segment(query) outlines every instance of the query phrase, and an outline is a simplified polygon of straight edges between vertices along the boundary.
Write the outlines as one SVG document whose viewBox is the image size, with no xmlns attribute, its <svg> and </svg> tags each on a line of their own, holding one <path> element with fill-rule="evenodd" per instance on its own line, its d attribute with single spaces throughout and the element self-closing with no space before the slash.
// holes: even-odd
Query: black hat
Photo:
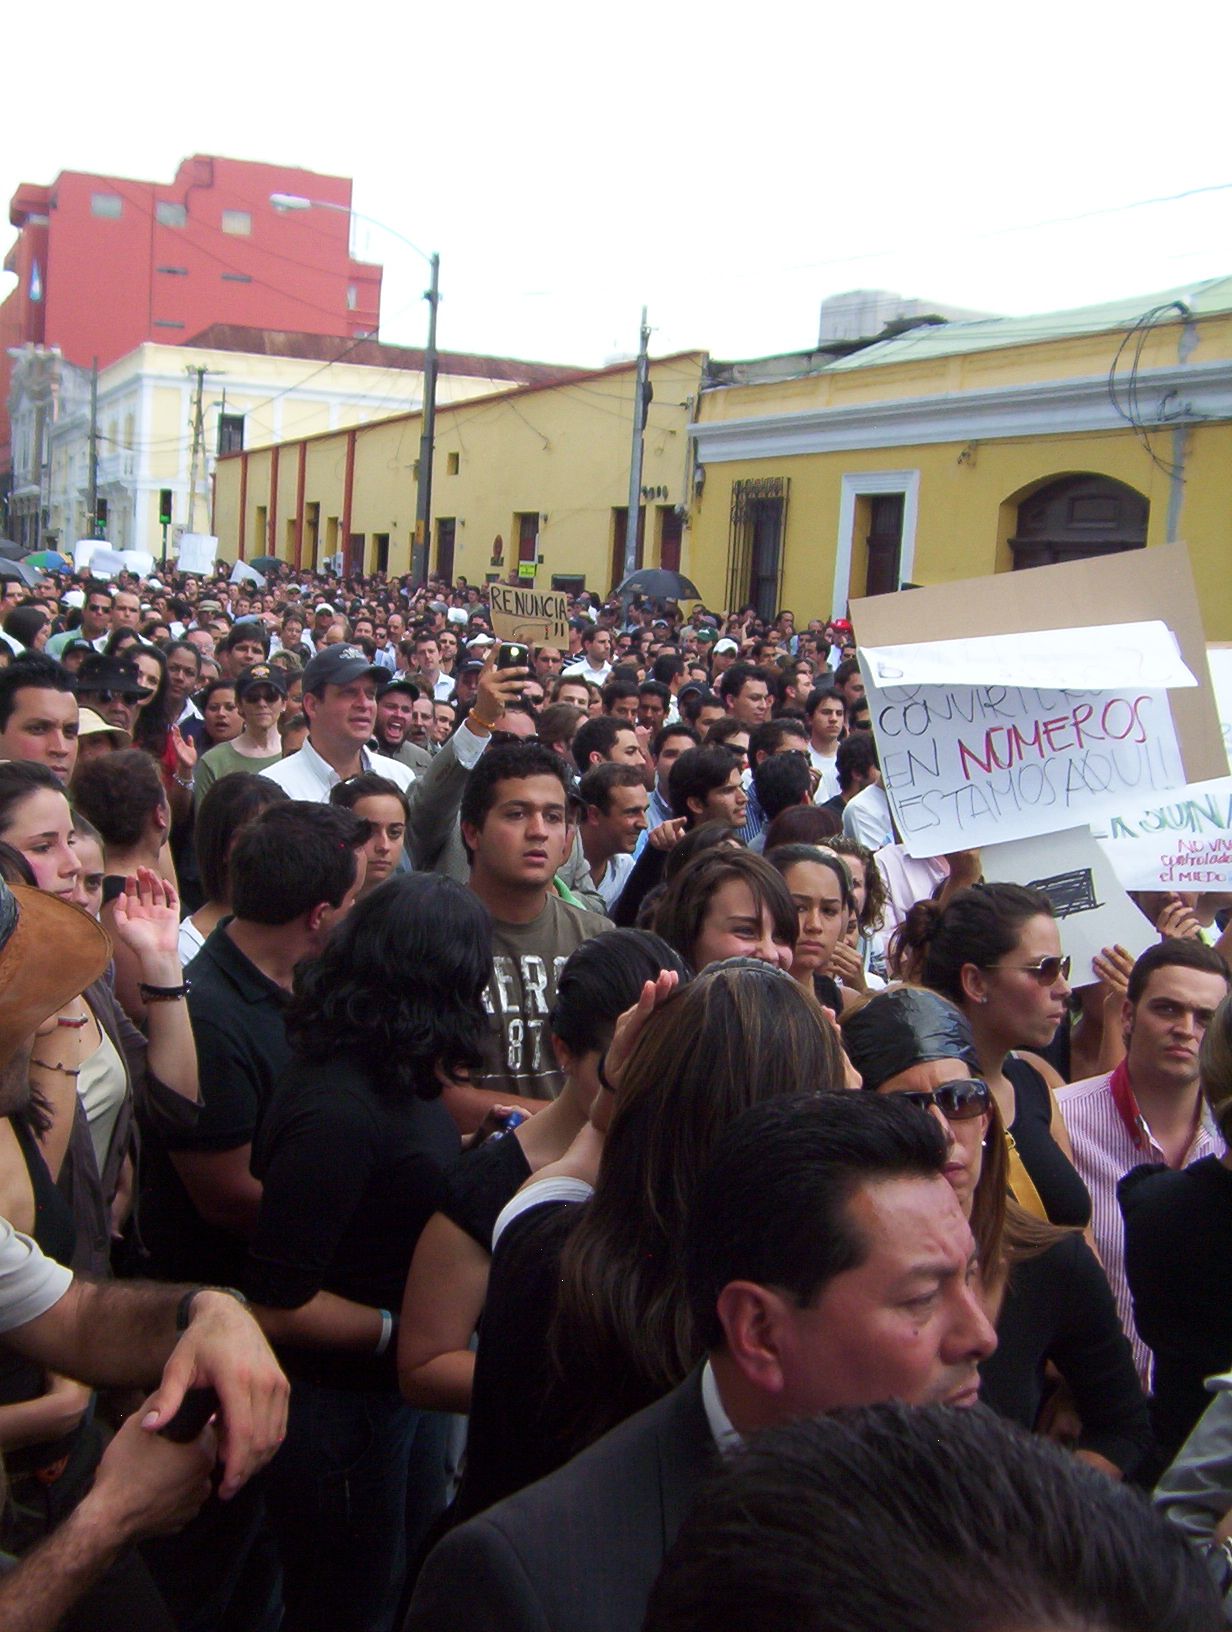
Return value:
<svg viewBox="0 0 1232 1632">
<path fill-rule="evenodd" d="M 78 692 L 90 694 L 107 691 L 128 696 L 134 701 L 140 700 L 143 695 L 141 676 L 135 665 L 119 657 L 95 653 L 83 660 L 77 675 Z"/>
<path fill-rule="evenodd" d="M 287 694 L 287 677 L 285 671 L 279 666 L 273 666 L 264 662 L 247 667 L 237 678 L 235 687 L 237 701 L 242 700 L 248 691 L 258 685 L 267 685 L 273 688 L 284 698 Z"/>
<path fill-rule="evenodd" d="M 956 1005 L 940 995 L 924 989 L 904 986 L 876 995 L 843 1025 L 843 1043 L 866 1089 L 874 1089 L 918 1064 L 947 1059 L 961 1060 L 977 1074 L 981 1070 L 969 1022 Z"/>
<path fill-rule="evenodd" d="M 360 647 L 344 643 L 339 643 L 323 649 L 310 660 L 303 672 L 303 691 L 309 694 L 325 684 L 346 685 L 360 678 L 370 677 L 379 681 L 388 671 L 369 660 Z"/>
<path fill-rule="evenodd" d="M 486 665 L 484 661 L 477 658 L 472 658 L 462 664 L 459 671 L 459 676 L 477 675 L 482 672 Z"/>
<path fill-rule="evenodd" d="M 401 691 L 417 697 L 425 694 L 420 683 L 408 674 L 385 670 L 386 678 L 384 682 L 378 682 L 378 699 L 393 691 Z"/>
</svg>

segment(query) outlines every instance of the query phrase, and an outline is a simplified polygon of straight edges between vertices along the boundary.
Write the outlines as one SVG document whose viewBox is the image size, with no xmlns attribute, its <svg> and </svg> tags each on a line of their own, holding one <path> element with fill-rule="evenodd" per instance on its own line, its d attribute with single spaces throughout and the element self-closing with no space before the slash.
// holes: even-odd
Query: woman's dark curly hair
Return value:
<svg viewBox="0 0 1232 1632">
<path fill-rule="evenodd" d="M 314 1061 L 344 1054 L 358 1059 L 370 1073 L 379 1092 L 433 1099 L 443 1091 L 437 1067 L 449 1078 L 462 1076 L 482 1064 L 481 1043 L 488 1023 L 480 1000 L 492 970 L 491 918 L 470 889 L 440 874 L 414 873 L 391 878 L 354 906 L 332 933 L 321 955 L 296 969 L 293 1000 L 286 1014 L 287 1036 L 297 1057 Z"/>
</svg>

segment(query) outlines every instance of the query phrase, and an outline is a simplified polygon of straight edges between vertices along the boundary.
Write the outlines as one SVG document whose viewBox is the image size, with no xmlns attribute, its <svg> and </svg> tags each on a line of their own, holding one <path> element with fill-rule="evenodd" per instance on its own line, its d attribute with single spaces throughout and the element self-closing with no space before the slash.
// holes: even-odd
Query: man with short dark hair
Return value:
<svg viewBox="0 0 1232 1632">
<path fill-rule="evenodd" d="M 587 812 L 580 831 L 582 846 L 594 885 L 608 910 L 613 907 L 633 866 L 633 854 L 641 834 L 646 831 L 648 797 L 641 771 L 630 765 L 606 763 L 591 767 L 581 779 L 579 793 Z"/>
<path fill-rule="evenodd" d="M 543 646 L 535 649 L 533 657 L 533 671 L 544 684 L 548 684 L 562 672 L 563 660 L 561 652 L 555 646 Z"/>
<path fill-rule="evenodd" d="M 659 730 L 666 722 L 674 704 L 674 695 L 667 685 L 654 679 L 641 681 L 637 689 L 637 723 L 646 730 L 653 732 Z"/>
<path fill-rule="evenodd" d="M 628 764 L 644 770 L 645 762 L 633 724 L 606 714 L 586 721 L 579 727 L 572 740 L 572 754 L 579 773 L 583 774 L 593 765 L 608 762 Z"/>
<path fill-rule="evenodd" d="M 283 1023 L 296 965 L 319 952 L 333 927 L 348 911 L 363 884 L 367 825 L 345 810 L 328 804 L 278 801 L 243 827 L 234 841 L 228 861 L 232 914 L 220 922 L 189 967 L 189 1006 L 199 1065 L 202 1105 L 196 1123 L 172 1136 L 155 1127 L 145 1129 L 143 1222 L 156 1276 L 231 1285 L 241 1276 L 262 1189 L 248 1169 L 255 1127 L 279 1074 L 291 1057 Z"/>
<path fill-rule="evenodd" d="M 611 656 L 612 646 L 612 636 L 609 628 L 588 623 L 579 635 L 583 656 L 581 660 L 566 667 L 563 671 L 564 676 L 581 678 L 600 689 L 605 685 L 612 672 Z"/>
<path fill-rule="evenodd" d="M 766 833 L 770 825 L 784 809 L 812 803 L 814 773 L 803 755 L 792 751 L 768 756 L 753 771 L 753 789 L 764 823 L 760 831 L 749 843 L 749 848 L 758 853 L 764 852 Z"/>
<path fill-rule="evenodd" d="M 747 797 L 743 789 L 739 763 L 729 751 L 722 747 L 712 746 L 689 749 L 677 757 L 669 772 L 668 791 L 674 819 L 683 819 L 689 828 L 713 820 L 725 820 L 736 832 L 745 825 L 747 812 Z"/>
<path fill-rule="evenodd" d="M 848 706 L 865 697 L 865 686 L 858 660 L 853 657 L 840 662 L 834 674 L 834 687 L 842 696 Z"/>
<path fill-rule="evenodd" d="M 639 699 L 639 686 L 635 680 L 617 677 L 609 680 L 602 690 L 603 709 L 605 715 L 633 727 L 638 725 Z"/>
<path fill-rule="evenodd" d="M 808 732 L 798 718 L 778 717 L 767 721 L 752 730 L 748 745 L 748 768 L 742 773 L 742 781 L 748 800 L 746 819 L 738 835 L 742 842 L 750 846 L 763 832 L 772 818 L 761 805 L 754 780 L 757 767 L 772 756 L 791 755 L 804 758 L 807 752 Z"/>
<path fill-rule="evenodd" d="M 820 776 L 816 799 L 819 804 L 835 798 L 841 792 L 837 772 L 837 754 L 846 729 L 846 703 L 843 694 L 831 686 L 817 686 L 810 692 L 805 705 L 805 714 L 809 724 L 809 758 Z"/>
<path fill-rule="evenodd" d="M 866 787 L 880 783 L 881 778 L 875 741 L 871 732 L 850 734 L 840 742 L 835 758 L 835 768 L 839 789 L 838 795 L 823 802 L 823 807 L 833 812 L 841 823 L 845 806 Z"/>
<path fill-rule="evenodd" d="M 678 757 L 689 748 L 699 746 L 699 736 L 692 727 L 682 722 L 662 725 L 651 740 L 650 753 L 655 769 L 655 781 L 649 797 L 647 820 L 652 828 L 672 819 L 673 814 L 668 795 L 668 779 L 672 766 Z"/>
<path fill-rule="evenodd" d="M 770 717 L 773 701 L 773 696 L 766 673 L 751 664 L 735 663 L 723 673 L 718 686 L 719 695 L 728 711 L 752 729 L 766 722 Z"/>
<path fill-rule="evenodd" d="M 558 1097 L 564 1077 L 552 1050 L 547 1021 L 561 968 L 577 945 L 613 926 L 603 915 L 568 904 L 554 887 L 555 876 L 569 858 L 575 835 L 571 825 L 566 767 L 560 757 L 533 740 L 490 748 L 471 773 L 461 799 L 460 827 L 470 865 L 469 885 L 493 916 L 493 977 L 484 998 L 490 1021 L 485 1067 L 478 1087 L 447 1090 L 449 1108 L 466 1129 L 477 1127 L 492 1106 L 522 1099 L 532 1102 Z"/>
<path fill-rule="evenodd" d="M 1009 1632 L 1026 1627 L 1164 1628 L 1174 1632 L 1207 1632 L 1223 1620 L 1213 1584 L 1183 1536 L 1140 1498 L 1041 1436 L 1029 1435 L 991 1412 L 885 1403 L 767 1429 L 739 1456 L 728 1458 L 687 1516 L 651 1595 L 645 1632 L 889 1632 Z M 1075 1560 L 1074 1537 L 1082 1537 L 1081 1564 Z"/>
<path fill-rule="evenodd" d="M 77 628 L 51 636 L 43 649 L 47 656 L 59 658 L 64 648 L 73 641 L 84 640 L 100 651 L 110 631 L 111 609 L 111 597 L 106 585 L 92 583 L 86 586 L 80 624 Z"/>
<path fill-rule="evenodd" d="M 61 664 L 40 654 L 31 654 L 15 661 L 0 673 L 0 759 L 46 763 L 63 783 L 69 782 L 77 759 L 79 715 L 74 679 Z"/>
<path fill-rule="evenodd" d="M 840 814 L 845 834 L 874 852 L 894 844 L 896 838 L 892 813 L 879 768 L 879 756 L 871 733 L 856 733 L 843 744 L 844 757 L 839 766 L 840 786 L 843 802 Z M 853 785 L 856 767 L 865 763 L 867 767 L 863 772 L 863 784 L 854 792 L 847 791 Z M 857 748 L 866 738 L 872 745 L 872 760 L 868 762 L 868 748 Z M 849 779 L 846 789 L 842 782 L 844 769 Z"/>
<path fill-rule="evenodd" d="M 831 1092 L 769 1101 L 741 1114 L 719 1137 L 691 1208 L 682 1249 L 693 1327 L 709 1358 L 663 1399 L 629 1419 L 558 1471 L 457 1528 L 428 1556 L 412 1604 L 406 1632 L 639 1632 L 652 1583 L 683 1517 L 718 1457 L 761 1428 L 826 1411 L 896 1398 L 908 1404 L 973 1405 L 978 1397 L 979 1363 L 997 1344 L 980 1299 L 974 1238 L 944 1174 L 947 1146 L 938 1123 L 895 1096 Z"/>
<path fill-rule="evenodd" d="M 1200 940 L 1169 938 L 1148 948 L 1134 964 L 1120 1016 L 1127 1055 L 1115 1071 L 1059 1088 L 1056 1097 L 1070 1138 L 1075 1166 L 1091 1194 L 1094 1243 L 1113 1290 L 1124 1329 L 1131 1342 L 1144 1386 L 1149 1393 L 1151 1355 L 1136 1329 L 1125 1268 L 1124 1226 L 1116 1188 L 1127 1173 L 1144 1164 L 1161 1163 L 1176 1171 L 1209 1156 L 1222 1156 L 1226 1148 L 1201 1091 L 1198 1051 L 1214 1013 L 1229 991 L 1229 970 L 1223 956 Z"/>
<path fill-rule="evenodd" d="M 249 668 L 265 662 L 268 656 L 269 639 L 262 625 L 256 619 L 246 618 L 239 621 L 217 644 L 216 650 L 224 677 L 236 679 Z"/>
<path fill-rule="evenodd" d="M 453 694 L 455 683 L 453 677 L 443 672 L 440 666 L 440 649 L 436 632 L 427 628 L 421 628 L 415 635 L 413 645 L 413 662 L 415 670 L 428 690 L 435 700 L 448 700 Z"/>
</svg>

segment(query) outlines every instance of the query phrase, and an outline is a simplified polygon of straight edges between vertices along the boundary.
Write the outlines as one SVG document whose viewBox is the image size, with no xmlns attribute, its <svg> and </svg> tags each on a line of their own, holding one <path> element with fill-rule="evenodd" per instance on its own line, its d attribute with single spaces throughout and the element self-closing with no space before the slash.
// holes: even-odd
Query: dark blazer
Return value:
<svg viewBox="0 0 1232 1632">
<path fill-rule="evenodd" d="M 430 1554 L 416 1586 L 404 1632 L 640 1632 L 650 1592 L 665 1555 L 717 1453 L 702 1404 L 699 1367 L 671 1394 L 629 1419 L 555 1473 L 498 1504 L 447 1535 Z"/>
</svg>

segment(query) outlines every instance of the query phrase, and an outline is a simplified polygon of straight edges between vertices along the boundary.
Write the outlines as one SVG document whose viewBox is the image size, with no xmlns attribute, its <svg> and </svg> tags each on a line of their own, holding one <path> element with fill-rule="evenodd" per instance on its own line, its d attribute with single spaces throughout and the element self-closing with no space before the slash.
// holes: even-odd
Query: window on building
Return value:
<svg viewBox="0 0 1232 1632">
<path fill-rule="evenodd" d="M 733 608 L 752 603 L 759 618 L 773 620 L 780 601 L 783 564 L 783 545 L 789 489 L 788 478 L 763 478 L 732 482 L 729 536 L 729 574 L 727 604 Z"/>
<path fill-rule="evenodd" d="M 1017 505 L 1017 528 L 1008 541 L 1015 569 L 1095 557 L 1145 547 L 1149 520 L 1149 501 L 1144 495 L 1109 477 L 1088 473 L 1063 477 L 1038 488 Z"/>
<path fill-rule="evenodd" d="M 373 535 L 376 552 L 375 572 L 388 574 L 390 534 L 377 533 Z"/>
<path fill-rule="evenodd" d="M 628 522 L 628 506 L 612 508 L 611 561 L 611 576 L 613 589 L 626 577 L 625 551 Z M 642 504 L 639 508 L 635 561 L 633 570 L 640 570 L 644 564 L 645 547 L 646 507 Z"/>
<path fill-rule="evenodd" d="M 456 476 L 459 472 L 459 465 L 460 457 L 458 452 L 449 452 L 447 455 L 447 474 Z"/>
<path fill-rule="evenodd" d="M 186 206 L 182 203 L 178 203 L 170 201 L 157 201 L 155 208 L 156 221 L 160 225 L 171 228 L 185 228 L 187 217 Z"/>
<path fill-rule="evenodd" d="M 446 584 L 453 584 L 456 537 L 456 518 L 439 517 L 436 522 L 436 571 Z"/>
<path fill-rule="evenodd" d="M 347 309 L 352 311 L 356 309 L 358 304 L 358 294 L 356 286 L 350 284 L 347 289 L 346 299 Z"/>
<path fill-rule="evenodd" d="M 184 321 L 169 320 L 155 320 L 153 326 L 168 329 L 182 330 L 186 327 Z"/>
<path fill-rule="evenodd" d="M 120 219 L 122 215 L 122 199 L 120 195 L 109 193 L 92 193 L 91 198 L 91 212 L 94 217 L 108 219 Z"/>
<path fill-rule="evenodd" d="M 238 236 L 251 236 L 251 212 L 244 210 L 224 209 L 221 218 L 221 230 L 226 234 Z"/>
<path fill-rule="evenodd" d="M 220 456 L 240 452 L 244 446 L 244 430 L 245 416 L 241 414 L 220 414 L 218 421 L 218 442 L 217 451 Z"/>
</svg>

